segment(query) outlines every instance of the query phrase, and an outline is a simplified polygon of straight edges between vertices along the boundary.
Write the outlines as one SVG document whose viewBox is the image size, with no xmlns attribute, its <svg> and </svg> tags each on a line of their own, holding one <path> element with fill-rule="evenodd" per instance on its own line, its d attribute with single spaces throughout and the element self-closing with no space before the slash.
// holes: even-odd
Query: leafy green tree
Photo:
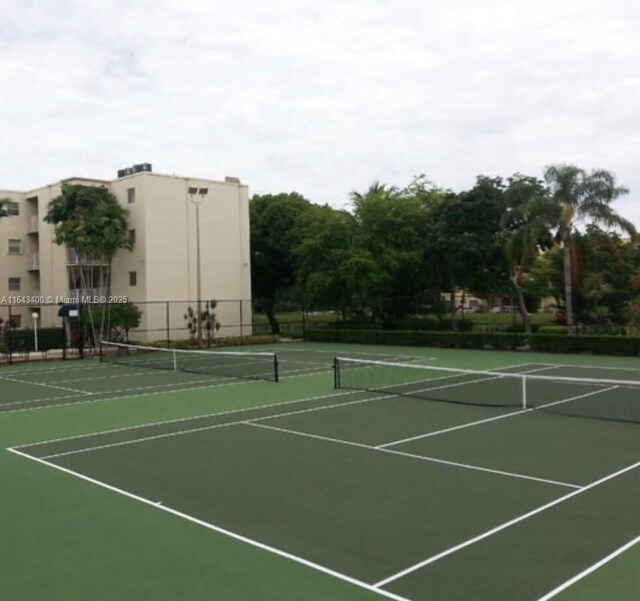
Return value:
<svg viewBox="0 0 640 601">
<path fill-rule="evenodd" d="M 0 218 L 6 217 L 7 215 L 7 204 L 9 203 L 9 199 L 7 198 L 1 198 L 0 201 Z"/>
<path fill-rule="evenodd" d="M 134 303 L 128 302 L 127 303 L 111 304 L 108 310 L 108 339 L 118 342 L 122 342 L 128 339 L 130 332 L 140 326 L 142 315 L 142 311 Z"/>
<path fill-rule="evenodd" d="M 311 203 L 300 194 L 294 192 L 274 195 L 253 195 L 250 204 L 252 283 L 253 295 L 266 314 L 273 334 L 279 334 L 280 327 L 276 314 L 276 306 L 279 299 L 291 294 L 298 275 L 297 256 L 295 250 L 301 242 L 304 234 L 302 225 L 304 216 L 311 210 Z"/>
<path fill-rule="evenodd" d="M 343 267 L 351 258 L 356 231 L 356 223 L 354 217 L 346 211 L 336 210 L 328 206 L 313 205 L 303 218 L 304 235 L 295 249 L 298 267 L 297 272 L 298 284 L 301 290 L 305 308 L 339 308 L 344 316 L 353 305 L 352 290 Z"/>
<path fill-rule="evenodd" d="M 574 291 L 576 287 L 575 279 L 573 238 L 578 220 L 588 220 L 610 227 L 616 227 L 634 235 L 636 230 L 631 223 L 617 214 L 610 205 L 619 196 L 628 192 L 626 188 L 617 185 L 614 175 L 605 170 L 592 170 L 590 173 L 574 165 L 558 164 L 547 168 L 544 175 L 551 196 L 558 208 L 557 221 L 557 236 L 563 247 L 564 257 L 563 271 L 566 320 L 568 326 L 574 326 Z"/>
<path fill-rule="evenodd" d="M 65 246 L 76 251 L 80 257 L 86 257 L 90 263 L 99 258 L 104 258 L 107 265 L 106 278 L 101 267 L 98 276 L 99 284 L 106 283 L 106 295 L 110 297 L 112 263 L 115 253 L 120 249 L 132 250 L 133 244 L 129 237 L 128 212 L 105 187 L 64 184 L 60 195 L 50 202 L 44 220 L 54 226 L 54 240 L 56 244 Z M 92 265 L 85 267 L 78 265 L 78 274 L 83 288 L 94 287 L 94 270 Z M 108 309 L 105 305 L 102 309 L 101 338 L 106 335 L 106 324 Z M 96 334 L 92 311 L 90 315 L 94 338 Z"/>
<path fill-rule="evenodd" d="M 603 230 L 596 225 L 590 224 L 585 231 L 574 233 L 574 264 L 576 275 L 575 314 L 581 321 L 602 323 L 608 320 L 619 324 L 624 323 L 625 304 L 629 301 L 630 296 L 637 294 L 634 290 L 634 278 L 640 271 L 640 249 L 630 241 L 622 239 L 618 234 Z"/>
<path fill-rule="evenodd" d="M 424 240 L 426 264 L 426 269 L 438 279 L 441 290 L 450 293 L 450 310 L 454 326 L 456 313 L 455 299 L 457 290 L 472 290 L 480 294 L 494 292 L 504 287 L 507 269 L 501 237 L 502 229 L 500 224 L 505 208 L 504 185 L 501 179 L 480 176 L 471 190 L 458 194 L 450 193 L 430 207 L 427 230 Z"/>
<path fill-rule="evenodd" d="M 555 206 L 550 199 L 541 181 L 533 177 L 517 174 L 509 178 L 505 194 L 507 208 L 501 219 L 504 247 L 507 260 L 509 281 L 516 298 L 518 310 L 522 318 L 526 333 L 532 333 L 532 320 L 525 301 L 525 283 L 529 272 L 537 261 L 541 251 L 548 249 L 552 246 L 551 228 L 554 222 Z"/>
<path fill-rule="evenodd" d="M 362 267 L 366 265 L 370 280 L 367 287 L 368 299 L 362 299 L 370 308 L 374 317 L 386 321 L 401 318 L 413 309 L 414 301 L 425 289 L 427 282 L 424 267 L 424 242 L 427 212 L 424 200 L 418 194 L 399 190 L 376 182 L 364 193 L 352 192 L 351 199 L 357 230 L 353 247 L 358 250 L 357 261 L 352 262 L 346 273 L 350 273 L 355 266 Z M 362 285 L 351 280 L 363 293 Z"/>
</svg>

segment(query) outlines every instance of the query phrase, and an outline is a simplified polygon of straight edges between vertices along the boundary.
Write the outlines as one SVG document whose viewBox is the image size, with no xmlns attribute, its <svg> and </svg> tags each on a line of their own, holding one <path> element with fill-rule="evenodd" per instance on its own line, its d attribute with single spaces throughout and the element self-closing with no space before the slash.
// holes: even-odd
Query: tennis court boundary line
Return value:
<svg viewBox="0 0 640 601">
<path fill-rule="evenodd" d="M 19 449 L 72 440 L 121 432 L 143 428 L 159 426 L 187 421 L 204 419 L 272 407 L 276 407 L 323 399 L 356 394 L 366 394 L 366 392 L 358 391 L 345 391 L 345 392 L 286 400 L 278 403 L 245 407 L 200 415 L 177 418 L 153 422 L 147 422 L 142 424 L 80 434 L 17 445 L 13 445 L 13 449 Z"/>
<path fill-rule="evenodd" d="M 354 394 L 376 394 L 370 391 L 362 390 L 343 390 L 329 394 L 285 401 L 236 409 L 186 417 L 182 417 L 156 422 L 148 422 L 133 426 L 127 426 L 83 434 L 78 434 L 34 442 L 27 443 L 20 445 L 14 445 L 14 449 L 19 449 L 56 442 L 106 434 L 149 427 L 200 419 L 204 419 L 216 416 L 242 412 L 265 407 L 275 407 L 316 400 L 343 396 Z M 209 386 L 196 386 L 198 387 L 175 390 L 153 392 L 137 395 L 137 397 L 143 397 L 155 394 L 167 394 L 171 392 L 181 392 L 187 390 L 198 390 Z M 226 386 L 233 383 L 242 384 L 249 384 L 253 382 L 244 380 L 237 382 L 223 382 L 215 386 Z M 499 369 L 510 369 L 532 364 L 521 363 L 516 365 L 509 365 Z M 130 398 L 125 396 L 106 399 L 96 399 L 90 402 L 114 400 L 122 398 Z M 282 378 L 287 379 L 297 378 L 309 374 L 301 374 Z M 391 393 L 382 397 L 374 397 L 374 400 L 395 396 Z M 26 411 L 30 409 L 20 409 L 15 411 L 7 411 L 3 413 L 13 413 L 19 411 Z M 59 406 L 72 405 L 77 403 L 64 403 Z M 469 422 L 468 426 L 473 425 L 477 422 Z M 452 376 L 441 376 L 446 379 Z M 39 409 L 42 407 L 34 407 L 31 409 Z M 83 404 L 88 401 L 78 401 Z M 328 373 L 325 371 L 317 373 Z"/>
<path fill-rule="evenodd" d="M 50 408 L 64 408 L 84 404 L 118 400 L 130 400 L 134 401 L 149 396 L 205 389 L 231 385 L 252 384 L 260 383 L 258 380 L 245 380 L 234 378 L 219 378 L 215 380 L 212 379 L 210 384 L 198 386 L 189 386 L 172 390 L 159 390 L 138 394 L 118 394 L 103 398 L 94 398 L 66 403 L 55 403 L 31 407 L 24 407 L 15 409 L 3 410 L 3 404 L 0 404 L 0 417 L 4 414 L 11 414 L 38 410 Z M 325 368 L 321 370 L 317 368 L 310 368 L 305 370 L 295 370 L 288 372 L 295 375 L 287 375 L 279 377 L 281 381 L 296 378 L 331 373 L 331 369 Z M 32 404 L 43 401 L 40 398 L 34 400 L 23 402 Z M 133 389 L 121 389 L 112 391 L 115 393 L 129 391 Z M 297 373 L 314 370 L 313 373 Z M 92 393 L 93 397 L 97 396 L 102 393 Z M 64 398 L 73 398 L 73 394 L 67 397 L 66 394 Z M 109 394 L 108 391 L 103 394 Z"/>
<path fill-rule="evenodd" d="M 574 584 L 594 572 L 633 547 L 640 543 L 640 536 L 639 536 L 620 547 L 608 555 L 581 572 L 577 574 L 537 600 L 538 601 L 548 601 Z"/>
<path fill-rule="evenodd" d="M 397 445 L 462 429 L 476 426 L 512 417 L 524 415 L 539 410 L 569 402 L 602 393 L 608 392 L 618 387 L 610 387 L 603 389 L 594 391 L 548 403 L 540 406 L 517 410 L 503 415 L 494 416 L 485 419 L 467 423 L 420 435 L 379 445 L 378 448 L 385 449 Z"/>
<path fill-rule="evenodd" d="M 409 598 L 403 597 L 347 575 L 285 551 L 242 535 L 153 501 L 64 467 L 24 453 L 14 448 L 9 448 L 8 451 L 16 455 L 62 472 L 146 505 L 162 511 L 235 540 L 268 552 L 361 588 L 395 601 L 411 601 Z"/>
<path fill-rule="evenodd" d="M 569 483 L 552 480 L 489 468 L 456 462 L 394 450 L 381 448 L 351 441 L 339 439 L 258 423 L 261 420 L 248 420 L 240 424 L 272 430 L 294 435 L 316 439 L 328 442 L 361 448 L 413 459 L 476 471 L 486 472 L 491 474 L 527 480 L 552 485 L 581 490 L 582 486 Z M 260 419 L 270 419 L 268 417 Z"/>
<path fill-rule="evenodd" d="M 271 416 L 263 416 L 256 418 L 245 420 L 240 420 L 219 424 L 214 424 L 192 429 L 166 433 L 135 439 L 110 443 L 42 456 L 43 459 L 47 459 L 89 452 L 133 444 L 141 443 L 164 438 L 168 438 L 227 427 L 242 425 L 256 421 L 261 420 L 280 417 L 284 417 L 298 414 L 337 408 L 350 405 L 378 400 L 386 397 L 373 397 L 318 407 L 278 414 Z M 36 445 L 26 445 L 27 447 Z"/>
<path fill-rule="evenodd" d="M 472 545 L 488 538 L 527 519 L 543 512 L 572 498 L 588 491 L 628 472 L 640 467 L 640 461 L 637 462 L 606 476 L 568 494 L 508 521 L 481 534 L 467 540 L 428 558 L 388 577 L 374 584 L 375 587 L 383 587 L 399 579 Z"/>
<path fill-rule="evenodd" d="M 30 385 L 61 390 L 68 392 L 72 392 L 76 394 L 83 395 L 92 395 L 95 393 L 87 391 L 83 391 L 78 389 L 39 382 L 33 382 L 12 377 L 0 375 L 0 380 L 4 380 L 21 384 L 26 385 Z"/>
</svg>

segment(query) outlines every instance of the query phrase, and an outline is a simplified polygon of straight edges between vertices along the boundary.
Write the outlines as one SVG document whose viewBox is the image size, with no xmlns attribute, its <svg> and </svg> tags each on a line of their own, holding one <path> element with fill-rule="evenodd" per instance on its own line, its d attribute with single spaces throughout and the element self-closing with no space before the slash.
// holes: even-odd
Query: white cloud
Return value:
<svg viewBox="0 0 640 601">
<path fill-rule="evenodd" d="M 640 226 L 640 172 L 637 167 L 640 130 L 640 44 L 636 32 L 640 11 L 637 0 L 563 0 L 420 1 L 414 0 L 275 0 L 269 3 L 183 0 L 178 2 L 49 2 L 8 0 L 1 3 L 3 18 L 0 28 L 0 112 L 4 131 L 0 163 L 0 188 L 29 189 L 73 175 L 112 179 L 117 169 L 142 160 L 152 162 L 156 171 L 217 178 L 236 174 L 256 192 L 299 191 L 314 201 L 343 205 L 352 189 L 365 189 L 374 179 L 402 186 L 421 172 L 443 187 L 461 189 L 472 184 L 478 174 L 507 176 L 517 171 L 538 176 L 550 162 L 573 162 L 586 168 L 605 167 L 632 191 L 617 207 Z"/>
</svg>

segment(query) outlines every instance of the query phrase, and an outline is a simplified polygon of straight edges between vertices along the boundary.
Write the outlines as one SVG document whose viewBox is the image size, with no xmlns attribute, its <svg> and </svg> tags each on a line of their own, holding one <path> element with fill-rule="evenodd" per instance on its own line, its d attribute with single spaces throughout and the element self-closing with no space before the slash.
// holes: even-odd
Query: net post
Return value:
<svg viewBox="0 0 640 601">
<path fill-rule="evenodd" d="M 334 371 L 334 388 L 336 389 L 340 389 L 340 379 L 339 362 L 338 357 L 334 357 L 334 366 L 333 364 Z"/>
<path fill-rule="evenodd" d="M 279 381 L 279 367 L 277 354 L 274 354 L 274 381 L 277 382 Z"/>
<path fill-rule="evenodd" d="M 178 371 L 177 358 L 177 354 L 175 349 L 172 349 L 173 365 L 173 369 L 174 371 Z"/>
<path fill-rule="evenodd" d="M 101 339 L 99 342 L 98 348 L 98 352 L 99 362 L 104 362 L 103 356 L 103 342 Z"/>
<path fill-rule="evenodd" d="M 526 409 L 528 408 L 527 397 L 527 388 L 526 384 L 527 380 L 526 376 L 522 375 L 522 409 Z"/>
</svg>

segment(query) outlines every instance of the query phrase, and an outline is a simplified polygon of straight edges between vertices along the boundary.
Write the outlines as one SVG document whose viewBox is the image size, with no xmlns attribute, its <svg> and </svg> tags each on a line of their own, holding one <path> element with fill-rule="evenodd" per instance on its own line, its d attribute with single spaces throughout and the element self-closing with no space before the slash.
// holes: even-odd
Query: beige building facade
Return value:
<svg viewBox="0 0 640 601">
<path fill-rule="evenodd" d="M 104 261 L 77 256 L 74 250 L 55 245 L 53 227 L 43 221 L 50 201 L 60 194 L 64 183 L 106 187 L 129 212 L 130 237 L 134 240 L 134 250 L 118 250 L 112 265 L 111 294 L 116 302 L 127 299 L 138 305 L 142 312 L 142 323 L 134 338 L 147 341 L 186 336 L 170 335 L 169 329 L 179 331 L 185 328 L 184 314 L 189 306 L 196 308 L 196 301 L 217 300 L 216 317 L 221 326 L 220 333 L 226 337 L 251 334 L 251 279 L 248 187 L 235 178 L 228 177 L 221 181 L 153 173 L 149 164 L 119 171 L 115 180 L 100 180 L 74 177 L 27 192 L 0 190 L 0 198 L 9 199 L 8 215 L 0 220 L 0 318 L 6 319 L 9 304 L 12 318 L 22 327 L 32 327 L 33 310 L 40 312 L 39 323 L 42 327 L 59 325 L 58 303 L 85 297 L 100 297 L 106 294 Z M 92 277 L 79 280 L 80 267 Z"/>
</svg>

